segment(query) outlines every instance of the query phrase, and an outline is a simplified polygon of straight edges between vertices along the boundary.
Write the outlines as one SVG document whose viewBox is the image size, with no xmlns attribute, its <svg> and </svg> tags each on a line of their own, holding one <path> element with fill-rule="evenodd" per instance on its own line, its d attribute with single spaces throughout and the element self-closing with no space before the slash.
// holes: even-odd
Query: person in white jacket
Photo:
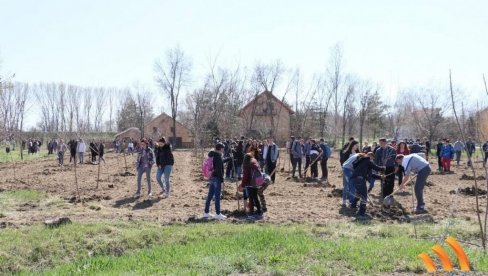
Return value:
<svg viewBox="0 0 488 276">
<path fill-rule="evenodd" d="M 86 150 L 86 145 L 82 139 L 80 139 L 77 148 L 77 150 L 79 158 L 79 164 L 83 164 L 84 162 L 84 154 Z"/>
</svg>

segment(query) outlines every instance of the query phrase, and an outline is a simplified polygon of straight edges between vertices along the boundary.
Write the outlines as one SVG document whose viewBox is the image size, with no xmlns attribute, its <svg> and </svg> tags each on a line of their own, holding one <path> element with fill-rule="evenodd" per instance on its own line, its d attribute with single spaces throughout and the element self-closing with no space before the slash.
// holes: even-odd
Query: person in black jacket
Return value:
<svg viewBox="0 0 488 276">
<path fill-rule="evenodd" d="M 245 152 L 244 149 L 244 141 L 242 140 L 240 140 L 237 145 L 236 150 L 236 152 L 234 156 L 234 160 L 236 168 L 236 172 L 238 180 L 240 181 L 242 178 L 242 168 L 244 157 Z"/>
<path fill-rule="evenodd" d="M 443 171 L 442 160 L 441 154 L 443 143 L 444 145 L 445 139 L 439 139 L 439 141 L 436 147 L 436 153 L 438 160 L 438 169 L 441 173 Z"/>
<path fill-rule="evenodd" d="M 91 154 L 91 160 L 94 165 L 96 162 L 97 157 L 98 153 L 97 155 L 98 150 L 96 145 L 94 141 L 92 140 L 89 145 L 90 150 Z"/>
<path fill-rule="evenodd" d="M 76 140 L 74 139 L 73 139 L 69 141 L 68 144 L 70 151 L 70 158 L 69 162 L 71 162 L 73 160 L 75 164 L 76 162 L 76 156 L 77 144 L 78 144 Z"/>
<path fill-rule="evenodd" d="M 104 157 L 103 158 L 104 154 L 104 147 L 105 147 L 103 142 L 101 140 L 99 144 L 98 143 L 98 148 L 99 162 L 103 161 L 105 165 L 105 162 L 106 164 Z"/>
<path fill-rule="evenodd" d="M 357 202 L 360 200 L 359 210 L 357 214 L 358 218 L 361 219 L 365 218 L 366 207 L 368 196 L 366 181 L 369 179 L 372 174 L 372 170 L 381 171 L 385 171 L 385 166 L 378 166 L 370 159 L 374 158 L 374 154 L 370 152 L 366 154 L 362 153 L 358 156 L 357 160 L 353 162 L 353 173 L 350 179 L 355 185 L 356 189 L 356 194 L 354 198 L 351 203 L 351 208 L 357 208 Z"/>
<path fill-rule="evenodd" d="M 203 217 L 208 218 L 211 216 L 209 212 L 211 200 L 215 197 L 215 206 L 216 216 L 213 218 L 220 220 L 227 218 L 221 213 L 220 206 L 221 192 L 224 179 L 224 163 L 229 162 L 230 158 L 228 157 L 223 159 L 222 156 L 223 155 L 225 146 L 221 143 L 217 143 L 214 150 L 209 152 L 208 157 L 213 159 L 213 168 L 211 176 L 209 180 L 209 190 L 205 205 L 204 213 Z"/>
<path fill-rule="evenodd" d="M 165 194 L 166 199 L 170 194 L 170 177 L 174 163 L 174 158 L 171 149 L 171 144 L 167 142 L 164 136 L 159 141 L 159 143 L 156 143 L 155 154 L 157 169 L 156 179 L 161 189 L 160 195 Z M 164 174 L 165 188 L 164 187 L 161 178 Z"/>
</svg>

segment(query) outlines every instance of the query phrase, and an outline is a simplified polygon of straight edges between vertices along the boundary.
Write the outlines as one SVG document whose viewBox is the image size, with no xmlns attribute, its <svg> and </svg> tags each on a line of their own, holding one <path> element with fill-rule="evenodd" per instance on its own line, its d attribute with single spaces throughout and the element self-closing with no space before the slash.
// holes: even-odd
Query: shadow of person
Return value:
<svg viewBox="0 0 488 276">
<path fill-rule="evenodd" d="M 132 209 L 135 210 L 139 210 L 149 208 L 153 206 L 153 205 L 161 200 L 161 198 L 157 197 L 158 198 L 147 199 L 142 201 L 135 204 Z"/>
<path fill-rule="evenodd" d="M 113 205 L 114 208 L 119 208 L 124 205 L 132 203 L 138 200 L 138 198 L 134 197 L 125 197 L 127 198 L 123 198 L 116 201 L 115 202 Z"/>
</svg>

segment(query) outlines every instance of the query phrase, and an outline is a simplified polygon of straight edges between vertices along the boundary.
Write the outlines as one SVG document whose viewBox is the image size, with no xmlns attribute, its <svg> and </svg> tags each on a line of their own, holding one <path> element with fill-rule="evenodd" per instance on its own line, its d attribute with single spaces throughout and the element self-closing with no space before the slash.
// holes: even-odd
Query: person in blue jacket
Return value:
<svg viewBox="0 0 488 276">
<path fill-rule="evenodd" d="M 441 154 L 443 169 L 444 172 L 450 172 L 450 166 L 451 160 L 455 159 L 454 158 L 455 151 L 453 146 L 450 143 L 449 139 L 446 139 L 441 149 Z"/>
<path fill-rule="evenodd" d="M 321 162 L 322 179 L 328 181 L 328 173 L 327 162 L 331 155 L 331 150 L 330 146 L 326 143 L 325 142 L 323 138 L 321 138 L 320 141 L 320 147 L 323 153 L 322 159 Z"/>
</svg>

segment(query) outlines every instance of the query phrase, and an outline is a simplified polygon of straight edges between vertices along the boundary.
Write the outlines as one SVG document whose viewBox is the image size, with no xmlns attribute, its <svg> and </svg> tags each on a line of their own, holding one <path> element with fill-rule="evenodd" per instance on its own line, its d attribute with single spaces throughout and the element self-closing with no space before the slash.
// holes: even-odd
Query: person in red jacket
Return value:
<svg viewBox="0 0 488 276">
<path fill-rule="evenodd" d="M 261 206 L 258 195 L 258 188 L 252 180 L 253 172 L 260 172 L 261 170 L 258 161 L 254 157 L 252 153 L 248 153 L 244 156 L 243 165 L 243 175 L 241 185 L 242 188 L 246 187 L 249 197 L 249 202 L 250 218 L 258 219 L 262 219 L 262 211 Z M 256 212 L 254 212 L 254 207 L 256 207 Z"/>
<path fill-rule="evenodd" d="M 397 154 L 409 155 L 410 153 L 410 151 L 406 143 L 404 142 L 400 142 L 397 147 Z"/>
</svg>

